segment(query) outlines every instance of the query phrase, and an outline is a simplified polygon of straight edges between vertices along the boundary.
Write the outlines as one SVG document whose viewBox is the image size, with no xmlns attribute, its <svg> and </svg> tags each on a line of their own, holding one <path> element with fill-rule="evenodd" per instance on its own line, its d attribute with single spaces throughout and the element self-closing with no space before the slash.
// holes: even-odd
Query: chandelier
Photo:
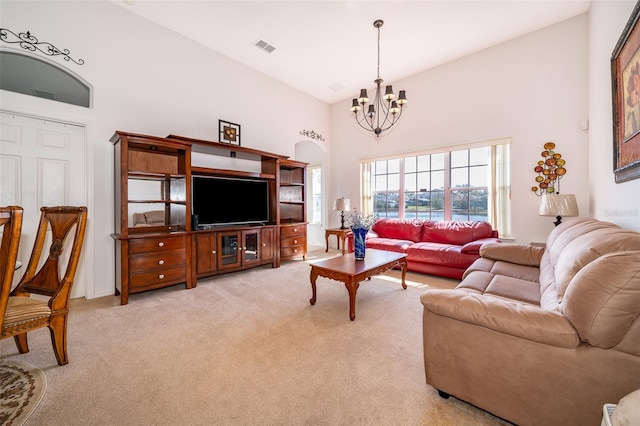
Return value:
<svg viewBox="0 0 640 426">
<path fill-rule="evenodd" d="M 374 81 L 376 88 L 375 98 L 368 106 L 365 114 L 365 107 L 369 99 L 366 89 L 361 89 L 359 97 L 352 100 L 351 112 L 354 112 L 355 118 L 360 127 L 368 131 L 372 131 L 378 138 L 382 132 L 391 128 L 394 124 L 398 122 L 402 113 L 402 107 L 407 101 L 405 90 L 400 90 L 397 100 L 391 85 L 386 85 L 384 95 L 381 91 L 381 85 L 383 81 L 380 77 L 380 29 L 384 23 L 383 20 L 378 19 L 372 24 L 377 30 L 377 43 L 378 47 L 377 54 L 377 77 Z"/>
</svg>

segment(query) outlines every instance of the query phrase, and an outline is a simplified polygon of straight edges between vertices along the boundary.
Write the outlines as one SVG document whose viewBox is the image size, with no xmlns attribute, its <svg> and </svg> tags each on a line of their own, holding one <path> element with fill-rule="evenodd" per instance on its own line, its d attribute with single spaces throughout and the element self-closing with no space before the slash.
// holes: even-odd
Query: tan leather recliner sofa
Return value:
<svg viewBox="0 0 640 426">
<path fill-rule="evenodd" d="M 439 390 L 441 396 L 452 395 L 518 425 L 600 425 L 603 404 L 615 402 L 640 387 L 640 234 L 609 223 L 587 218 L 572 218 L 554 228 L 548 237 L 545 248 L 514 244 L 494 243 L 483 245 L 478 259 L 467 269 L 460 284 L 454 289 L 444 290 L 431 289 L 422 294 L 424 354 L 426 382 Z"/>
</svg>

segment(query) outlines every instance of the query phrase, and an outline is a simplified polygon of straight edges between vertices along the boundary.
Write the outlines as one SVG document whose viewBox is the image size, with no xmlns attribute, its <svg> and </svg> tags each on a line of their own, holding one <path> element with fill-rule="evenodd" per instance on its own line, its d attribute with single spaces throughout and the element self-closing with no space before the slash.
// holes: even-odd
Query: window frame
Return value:
<svg viewBox="0 0 640 426">
<path fill-rule="evenodd" d="M 473 220 L 473 213 L 471 196 L 474 191 L 486 191 L 486 220 L 503 236 L 511 235 L 510 202 L 510 164 L 509 155 L 511 139 L 507 138 L 439 149 L 384 157 L 365 159 L 361 161 L 361 210 L 367 214 L 379 210 L 379 217 L 394 217 L 423 220 Z M 431 202 L 434 198 L 430 196 L 429 209 L 421 214 L 418 210 L 418 194 L 426 191 L 420 191 L 418 181 L 420 173 L 429 173 L 429 185 L 426 192 L 432 193 L 443 192 L 444 204 L 442 210 L 433 210 Z M 399 161 L 399 186 L 389 189 L 388 183 L 386 190 L 376 190 L 376 178 L 380 181 L 380 176 L 389 175 L 388 161 Z M 468 192 L 467 200 L 466 219 L 451 219 L 457 216 L 452 201 L 453 194 L 460 191 Z M 452 187 L 452 170 L 459 170 L 466 167 L 468 187 Z M 472 169 L 478 167 L 486 167 L 486 185 L 481 186 L 475 185 L 471 180 Z M 386 209 L 381 209 L 378 194 L 397 194 L 398 210 L 389 210 L 389 196 L 386 197 Z M 467 151 L 466 165 L 452 167 L 452 152 Z M 475 163 L 472 158 L 472 150 L 480 148 L 490 149 L 486 154 L 486 162 Z M 443 171 L 444 189 L 434 188 L 432 183 L 433 173 Z M 408 198 L 411 193 L 416 193 L 416 214 L 408 213 L 409 205 Z M 443 168 L 433 168 L 433 155 L 444 155 Z M 416 178 L 415 190 L 407 190 L 407 177 L 411 174 L 415 174 Z M 429 165 L 427 170 L 420 169 L 420 156 L 429 156 Z M 378 164 L 386 162 L 387 166 L 386 173 L 378 171 Z M 407 168 L 407 160 L 415 157 L 416 165 Z"/>
</svg>

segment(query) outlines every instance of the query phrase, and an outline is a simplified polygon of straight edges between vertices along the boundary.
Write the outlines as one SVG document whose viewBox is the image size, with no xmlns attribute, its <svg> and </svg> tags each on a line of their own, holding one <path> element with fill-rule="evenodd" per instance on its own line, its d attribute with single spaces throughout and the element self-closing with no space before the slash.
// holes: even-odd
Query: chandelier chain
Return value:
<svg viewBox="0 0 640 426">
<path fill-rule="evenodd" d="M 378 26 L 377 29 L 377 79 L 380 79 L 380 26 Z"/>
</svg>

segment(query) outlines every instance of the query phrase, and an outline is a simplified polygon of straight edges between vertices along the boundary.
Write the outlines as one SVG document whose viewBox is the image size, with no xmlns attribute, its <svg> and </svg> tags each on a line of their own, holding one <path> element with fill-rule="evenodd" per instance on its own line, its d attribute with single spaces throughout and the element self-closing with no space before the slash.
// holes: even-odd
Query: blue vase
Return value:
<svg viewBox="0 0 640 426">
<path fill-rule="evenodd" d="M 365 256 L 366 244 L 366 236 L 369 230 L 368 228 L 351 228 L 353 233 L 354 239 L 354 252 L 356 260 L 364 260 Z"/>
</svg>

